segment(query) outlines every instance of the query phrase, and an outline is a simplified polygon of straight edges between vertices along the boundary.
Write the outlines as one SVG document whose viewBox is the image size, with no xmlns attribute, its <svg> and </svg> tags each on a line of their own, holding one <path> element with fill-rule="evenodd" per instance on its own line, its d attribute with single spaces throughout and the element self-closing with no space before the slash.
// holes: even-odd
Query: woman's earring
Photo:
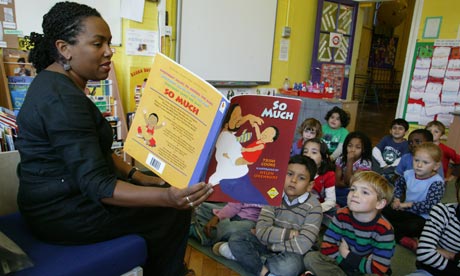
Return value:
<svg viewBox="0 0 460 276">
<path fill-rule="evenodd" d="M 67 62 L 63 64 L 63 69 L 66 71 L 72 70 L 71 69 L 70 61 L 68 60 L 65 61 Z"/>
</svg>

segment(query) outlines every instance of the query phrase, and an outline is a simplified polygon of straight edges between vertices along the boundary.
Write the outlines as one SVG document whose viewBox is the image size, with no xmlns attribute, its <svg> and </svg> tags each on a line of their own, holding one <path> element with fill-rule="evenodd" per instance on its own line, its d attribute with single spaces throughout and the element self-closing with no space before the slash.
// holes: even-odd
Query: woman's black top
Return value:
<svg viewBox="0 0 460 276">
<path fill-rule="evenodd" d="M 91 100 L 74 83 L 71 79 L 62 74 L 44 70 L 37 75 L 31 84 L 17 118 L 19 130 L 16 146 L 20 153 L 21 161 L 18 169 L 20 182 L 18 197 L 18 204 L 21 212 L 30 224 L 39 232 L 46 232 L 49 227 L 68 223 L 67 227 L 87 227 L 94 226 L 99 220 L 103 220 L 108 207 L 101 203 L 101 198 L 112 197 L 116 181 L 116 175 L 111 154 L 113 132 L 111 127 Z"/>
</svg>

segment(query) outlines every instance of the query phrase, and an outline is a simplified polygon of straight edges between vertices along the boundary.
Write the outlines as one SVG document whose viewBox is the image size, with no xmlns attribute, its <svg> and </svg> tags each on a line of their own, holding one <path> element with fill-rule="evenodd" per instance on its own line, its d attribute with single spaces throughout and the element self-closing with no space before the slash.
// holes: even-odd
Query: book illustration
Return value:
<svg viewBox="0 0 460 276">
<path fill-rule="evenodd" d="M 257 161 L 261 154 L 267 143 L 270 143 L 275 141 L 279 135 L 279 129 L 275 126 L 270 126 L 264 129 L 264 130 L 261 134 L 258 124 L 254 124 L 253 127 L 255 130 L 257 140 L 247 146 L 242 148 L 242 157 L 236 160 L 236 165 L 244 165 L 242 164 L 250 165 Z"/>
<path fill-rule="evenodd" d="M 144 140 L 145 144 L 151 147 L 156 147 L 156 141 L 154 137 L 155 130 L 157 130 L 165 126 L 166 122 L 159 123 L 159 119 L 157 114 L 155 113 L 150 113 L 147 117 L 147 111 L 143 110 L 144 119 L 145 121 L 145 125 L 143 126 L 139 125 L 137 128 L 137 136 L 142 139 Z"/>
<path fill-rule="evenodd" d="M 294 137 L 297 121 L 297 115 L 301 105 L 301 100 L 259 95 L 242 95 L 232 98 L 231 105 L 216 143 L 214 152 L 208 168 L 207 181 L 213 185 L 215 191 L 208 200 L 215 201 L 224 201 L 253 203 L 275 205 L 280 205 L 291 144 Z"/>
</svg>

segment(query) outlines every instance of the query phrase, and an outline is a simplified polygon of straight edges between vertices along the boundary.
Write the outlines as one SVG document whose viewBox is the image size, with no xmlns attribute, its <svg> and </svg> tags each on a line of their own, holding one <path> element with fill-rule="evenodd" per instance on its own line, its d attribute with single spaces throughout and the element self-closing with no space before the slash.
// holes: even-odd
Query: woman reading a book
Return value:
<svg viewBox="0 0 460 276">
<path fill-rule="evenodd" d="M 21 161 L 18 169 L 20 181 L 18 204 L 23 217 L 38 237 L 49 242 L 75 244 L 93 243 L 132 233 L 140 234 L 146 240 L 148 248 L 148 259 L 144 268 L 145 275 L 187 275 L 188 271 L 183 264 L 192 208 L 203 202 L 212 191 L 211 186 L 201 182 L 183 190 L 171 187 L 158 178 L 144 174 L 124 162 L 111 151 L 112 139 L 112 129 L 94 104 L 84 93 L 87 80 L 105 80 L 110 70 L 112 52 L 110 47 L 111 35 L 109 27 L 96 10 L 85 5 L 69 2 L 59 2 L 43 18 L 43 34 L 32 33 L 28 40 L 31 49 L 29 58 L 39 73 L 31 84 L 17 121 L 21 130 L 17 140 Z"/>
</svg>

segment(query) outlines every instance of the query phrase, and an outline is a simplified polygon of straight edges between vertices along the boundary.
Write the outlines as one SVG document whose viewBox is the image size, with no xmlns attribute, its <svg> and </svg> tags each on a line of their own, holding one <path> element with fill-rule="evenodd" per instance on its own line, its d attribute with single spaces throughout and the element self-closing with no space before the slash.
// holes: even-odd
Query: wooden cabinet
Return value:
<svg viewBox="0 0 460 276">
<path fill-rule="evenodd" d="M 447 145 L 452 148 L 458 153 L 460 152 L 460 112 L 454 112 L 452 113 L 454 116 L 453 123 L 450 125 L 447 139 L 446 144 Z"/>
</svg>

